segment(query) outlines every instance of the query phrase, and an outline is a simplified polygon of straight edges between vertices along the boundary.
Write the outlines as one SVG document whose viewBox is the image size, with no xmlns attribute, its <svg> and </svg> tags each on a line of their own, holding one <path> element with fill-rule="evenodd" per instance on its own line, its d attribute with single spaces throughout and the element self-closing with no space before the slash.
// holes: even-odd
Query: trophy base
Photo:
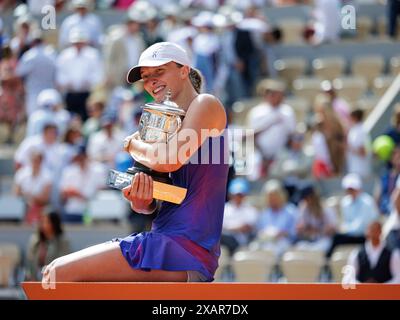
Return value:
<svg viewBox="0 0 400 320">
<path fill-rule="evenodd" d="M 172 184 L 172 181 L 170 177 L 169 178 L 169 173 L 159 172 L 151 169 L 138 162 L 135 162 L 134 166 L 126 170 L 126 173 L 133 175 L 142 172 L 152 177 L 153 180 L 156 181 L 168 184 Z"/>
<path fill-rule="evenodd" d="M 168 173 L 161 173 L 150 169 L 140 164 L 136 163 L 134 167 L 130 168 L 125 172 L 121 172 L 114 170 L 109 170 L 107 185 L 112 188 L 120 190 L 130 185 L 135 174 L 139 172 L 143 172 L 152 176 L 153 182 L 153 198 L 164 201 L 167 201 L 172 203 L 179 204 L 186 198 L 187 189 L 173 185 Z"/>
</svg>

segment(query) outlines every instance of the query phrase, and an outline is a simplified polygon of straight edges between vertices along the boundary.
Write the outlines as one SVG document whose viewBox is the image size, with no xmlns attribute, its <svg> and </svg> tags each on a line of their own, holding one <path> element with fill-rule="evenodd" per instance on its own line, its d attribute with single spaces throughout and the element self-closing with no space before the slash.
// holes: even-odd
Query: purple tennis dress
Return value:
<svg viewBox="0 0 400 320">
<path fill-rule="evenodd" d="M 171 271 L 197 271 L 204 275 L 208 281 L 212 281 L 214 273 L 218 266 L 218 258 L 220 254 L 220 239 L 221 235 L 228 171 L 226 130 L 223 135 L 215 138 L 208 138 L 186 164 L 176 171 L 170 174 L 174 185 L 187 188 L 187 195 L 183 202 L 179 205 L 167 202 L 163 202 L 157 217 L 153 221 L 152 227 L 150 232 L 135 233 L 120 240 L 120 246 L 122 253 L 132 268 L 144 270 L 160 269 Z"/>
</svg>

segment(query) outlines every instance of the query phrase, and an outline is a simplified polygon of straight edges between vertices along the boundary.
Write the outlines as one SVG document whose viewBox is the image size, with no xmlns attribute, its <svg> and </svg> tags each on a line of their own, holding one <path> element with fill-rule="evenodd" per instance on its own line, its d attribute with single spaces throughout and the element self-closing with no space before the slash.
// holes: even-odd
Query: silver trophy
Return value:
<svg viewBox="0 0 400 320">
<path fill-rule="evenodd" d="M 186 112 L 174 102 L 170 100 L 172 91 L 168 90 L 164 100 L 160 103 L 148 103 L 142 106 L 143 111 L 139 123 L 139 133 L 141 140 L 147 143 L 166 143 L 180 130 Z M 107 185 L 113 188 L 122 189 L 131 184 L 134 175 L 139 172 L 143 172 L 151 176 L 154 180 L 153 187 L 153 197 L 157 199 L 168 201 L 175 203 L 180 203 L 183 201 L 182 194 L 186 195 L 186 189 L 173 186 L 168 173 L 158 172 L 147 167 L 136 161 L 133 167 L 129 168 L 125 173 L 114 170 L 109 171 Z M 129 140 L 126 140 L 125 148 L 129 148 Z"/>
</svg>

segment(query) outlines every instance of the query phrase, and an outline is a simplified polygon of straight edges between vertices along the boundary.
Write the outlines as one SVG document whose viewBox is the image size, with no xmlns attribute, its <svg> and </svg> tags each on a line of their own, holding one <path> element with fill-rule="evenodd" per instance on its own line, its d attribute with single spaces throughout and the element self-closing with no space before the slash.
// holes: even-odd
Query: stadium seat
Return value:
<svg viewBox="0 0 400 320">
<path fill-rule="evenodd" d="M 373 27 L 374 24 L 372 19 L 368 16 L 357 16 L 356 23 L 356 39 L 360 41 L 363 41 L 369 38 L 371 34 Z"/>
<path fill-rule="evenodd" d="M 385 64 L 384 57 L 377 55 L 371 55 L 369 56 L 360 56 L 353 58 L 351 68 L 353 76 L 358 76 L 364 78 L 367 82 L 369 87 L 372 87 L 373 82 L 375 78 L 381 75 L 384 70 Z"/>
<path fill-rule="evenodd" d="M 333 86 L 336 91 L 340 97 L 342 97 L 351 103 L 356 101 L 362 97 L 365 93 L 367 89 L 368 85 L 367 81 L 363 78 L 358 76 L 349 76 L 347 77 L 343 77 L 337 78 L 333 80 Z"/>
<path fill-rule="evenodd" d="M 302 58 L 286 58 L 284 59 L 279 59 L 274 62 L 274 67 L 278 74 L 280 78 L 282 78 L 291 89 L 294 80 L 300 77 L 305 73 L 307 66 L 307 61 Z"/>
<path fill-rule="evenodd" d="M 25 204 L 22 198 L 16 196 L 12 194 L 6 194 L 0 196 L 0 221 L 3 220 L 15 220 L 19 221 L 23 220 L 25 213 Z"/>
<path fill-rule="evenodd" d="M 235 253 L 233 257 L 232 264 L 233 269 L 235 276 L 235 281 L 240 282 L 264 282 L 269 280 L 274 266 L 276 261 L 276 257 L 274 252 L 266 250 L 243 250 Z"/>
<path fill-rule="evenodd" d="M 282 30 L 283 38 L 282 36 L 283 43 L 288 44 L 296 44 L 303 43 L 304 41 L 303 34 L 306 24 L 303 20 L 297 19 L 281 19 L 278 24 L 278 27 Z"/>
<path fill-rule="evenodd" d="M 8 287 L 10 283 L 10 280 L 12 277 L 21 260 L 21 254 L 20 249 L 17 245 L 10 243 L 0 243 L 0 286 Z"/>
<path fill-rule="evenodd" d="M 318 77 L 324 80 L 332 80 L 336 78 L 341 76 L 344 72 L 346 64 L 345 59 L 339 56 L 333 56 L 329 57 L 323 57 L 312 60 L 312 64 L 313 74 Z"/>
<path fill-rule="evenodd" d="M 395 78 L 394 76 L 380 76 L 376 78 L 375 78 L 373 82 L 372 91 L 376 96 L 380 97 L 384 96 L 383 95 L 393 82 Z"/>
<path fill-rule="evenodd" d="M 225 280 L 226 279 L 225 274 L 226 276 L 227 268 L 230 266 L 231 260 L 229 253 L 229 251 L 225 246 L 221 246 L 221 253 L 218 262 L 219 265 L 215 273 L 214 278 L 216 282 L 220 282 Z"/>
<path fill-rule="evenodd" d="M 359 245 L 343 245 L 336 247 L 336 248 L 331 258 L 329 263 L 332 274 L 332 282 L 341 282 L 343 275 L 343 267 L 347 265 L 348 260 L 349 256 L 353 250 L 359 248 Z"/>
<path fill-rule="evenodd" d="M 395 56 L 391 58 L 389 64 L 390 64 L 389 68 L 392 75 L 397 76 L 399 73 L 400 75 L 400 56 Z"/>
<path fill-rule="evenodd" d="M 293 83 L 293 92 L 296 97 L 299 97 L 305 99 L 310 106 L 312 106 L 315 98 L 318 93 L 321 92 L 321 84 L 322 80 L 318 78 L 314 77 L 307 77 L 309 78 L 303 77 L 305 78 L 300 78 L 296 79 Z"/>
<path fill-rule="evenodd" d="M 287 282 L 314 282 L 318 281 L 322 266 L 324 265 L 324 257 L 323 252 L 318 251 L 296 250 L 290 250 L 285 253 L 282 258 L 281 265 L 282 271 Z"/>
<path fill-rule="evenodd" d="M 293 109 L 295 113 L 297 122 L 303 122 L 305 121 L 307 117 L 307 113 L 311 110 L 311 106 L 308 100 L 302 97 L 296 97 L 292 98 L 287 98 L 285 99 L 285 103 L 291 106 Z"/>
<path fill-rule="evenodd" d="M 249 98 L 251 99 L 246 99 L 240 100 L 236 102 L 232 105 L 232 123 L 238 125 L 243 126 L 247 124 L 247 114 L 250 109 L 258 104 L 263 100 L 259 98 Z"/>
<path fill-rule="evenodd" d="M 386 16 L 381 16 L 377 18 L 376 30 L 379 37 L 382 38 L 386 38 L 387 36 L 387 20 Z"/>
<path fill-rule="evenodd" d="M 120 221 L 124 219 L 126 215 L 127 211 L 127 203 L 122 197 L 121 193 L 116 192 L 113 190 L 100 190 L 93 199 L 90 200 L 88 207 L 88 211 L 90 216 L 92 220 L 116 220 Z"/>
<path fill-rule="evenodd" d="M 4 144 L 9 138 L 11 133 L 11 129 L 10 128 L 7 124 L 3 123 L 0 123 L 0 144 Z"/>
</svg>

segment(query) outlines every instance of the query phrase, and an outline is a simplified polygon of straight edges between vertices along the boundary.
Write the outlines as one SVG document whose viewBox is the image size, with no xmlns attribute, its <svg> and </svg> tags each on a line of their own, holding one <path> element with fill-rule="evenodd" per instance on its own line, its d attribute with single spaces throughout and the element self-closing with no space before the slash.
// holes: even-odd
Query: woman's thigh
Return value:
<svg viewBox="0 0 400 320">
<path fill-rule="evenodd" d="M 102 244 L 96 245 L 70 254 L 54 260 L 50 265 L 46 267 L 42 282 L 79 282 L 83 281 L 88 282 L 96 281 L 100 282 L 125 281 L 152 282 L 163 282 L 161 281 L 182 282 L 187 281 L 187 275 L 186 271 L 172 271 L 158 270 L 144 271 L 137 269 L 133 269 L 122 255 L 118 242 L 107 242 Z"/>
</svg>

